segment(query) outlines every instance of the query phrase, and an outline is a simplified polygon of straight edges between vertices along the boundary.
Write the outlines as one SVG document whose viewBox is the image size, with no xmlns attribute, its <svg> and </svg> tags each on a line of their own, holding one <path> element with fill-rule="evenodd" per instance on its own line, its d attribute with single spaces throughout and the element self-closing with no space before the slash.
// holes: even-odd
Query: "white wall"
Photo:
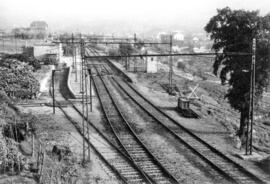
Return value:
<svg viewBox="0 0 270 184">
<path fill-rule="evenodd" d="M 38 58 L 39 57 L 41 57 L 46 54 L 59 54 L 59 48 L 57 46 L 53 45 L 35 45 L 34 48 L 34 56 Z"/>
<path fill-rule="evenodd" d="M 157 58 L 155 57 L 148 57 L 147 60 L 147 73 L 156 73 L 158 71 L 158 67 Z"/>
</svg>

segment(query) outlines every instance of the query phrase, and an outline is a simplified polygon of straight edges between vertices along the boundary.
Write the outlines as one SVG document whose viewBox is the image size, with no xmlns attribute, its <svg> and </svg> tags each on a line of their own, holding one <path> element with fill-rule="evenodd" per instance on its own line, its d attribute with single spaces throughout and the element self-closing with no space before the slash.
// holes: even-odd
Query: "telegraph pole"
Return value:
<svg viewBox="0 0 270 184">
<path fill-rule="evenodd" d="M 81 54 L 81 68 L 82 66 L 82 59 L 83 61 L 82 54 L 82 44 L 83 46 L 82 40 L 82 36 L 80 33 L 80 41 L 81 39 L 80 43 L 81 47 L 81 52 L 80 50 Z M 80 83 L 79 81 L 80 85 L 80 91 L 82 91 L 82 84 L 81 86 L 82 82 L 82 74 L 81 74 L 82 72 L 82 67 L 81 70 L 79 70 L 81 73 L 79 74 L 80 76 Z"/>
<path fill-rule="evenodd" d="M 15 44 L 15 52 L 17 55 L 17 43 L 16 34 L 14 38 Z"/>
<path fill-rule="evenodd" d="M 134 41 L 136 44 L 137 40 L 136 33 L 134 33 Z"/>
<path fill-rule="evenodd" d="M 250 132 L 250 156 L 252 153 L 253 131 L 254 114 L 254 106 L 255 90 L 255 82 L 256 76 L 255 78 L 256 71 L 256 67 L 255 69 L 256 65 L 256 40 L 254 37 L 252 47 L 252 75 L 251 73 L 252 77 L 252 90 L 251 107 L 251 115 Z"/>
<path fill-rule="evenodd" d="M 91 66 L 89 70 L 90 70 L 90 110 L 92 113 L 92 75 Z"/>
<path fill-rule="evenodd" d="M 85 74 L 85 91 L 86 95 L 85 96 L 86 100 L 85 98 L 86 108 L 86 116 L 87 120 L 86 124 L 87 130 L 87 138 L 90 142 L 89 129 L 88 123 L 89 119 L 89 115 L 88 102 L 88 89 L 87 91 L 88 85 L 87 86 L 88 80 L 88 76 L 86 71 Z M 90 147 L 89 145 L 87 146 L 88 150 L 88 161 L 90 161 Z"/>
<path fill-rule="evenodd" d="M 74 36 L 72 32 L 72 58 L 73 62 L 72 60 L 73 68 L 74 70 L 75 67 L 74 54 Z"/>
<path fill-rule="evenodd" d="M 75 71 L 75 82 L 77 82 L 77 61 L 76 54 L 77 56 L 76 48 L 76 44 L 74 47 L 74 36 L 72 32 L 72 47 L 73 53 L 72 51 L 73 55 L 73 67 Z"/>
<path fill-rule="evenodd" d="M 52 70 L 52 90 L 53 104 L 53 114 L 55 114 L 55 96 L 54 83 L 54 78 L 55 70 Z"/>
<path fill-rule="evenodd" d="M 247 126 L 246 143 L 246 155 L 252 155 L 252 147 L 253 131 L 254 113 L 254 106 L 255 88 L 255 74 L 256 67 L 255 69 L 256 63 L 256 40 L 254 37 L 252 44 L 252 59 L 250 69 L 250 83 L 249 102 L 249 110 Z"/>
<path fill-rule="evenodd" d="M 5 50 L 5 46 L 4 39 L 4 35 L 2 35 L 2 41 L 3 53 Z"/>
<path fill-rule="evenodd" d="M 169 88 L 171 94 L 172 91 L 172 81 L 173 69 L 173 65 L 172 67 L 173 63 L 172 54 L 171 56 L 172 52 L 172 35 L 170 35 L 170 45 L 169 43 L 170 47 L 170 51 L 169 49 L 170 56 L 168 57 L 170 57 L 169 68 Z"/>
<path fill-rule="evenodd" d="M 74 56 L 75 64 L 75 82 L 77 82 L 77 72 L 78 74 L 77 69 L 77 50 L 75 45 L 75 55 L 74 53 L 75 57 Z"/>
<path fill-rule="evenodd" d="M 84 78 L 83 73 L 83 69 L 84 53 L 84 45 L 82 37 L 81 40 L 81 78 L 80 76 L 81 80 L 80 83 L 81 91 L 80 91 L 82 95 L 81 94 L 82 98 L 82 115 L 83 113 L 82 117 L 83 133 L 82 132 L 83 136 L 83 160 L 82 162 L 84 165 L 85 161 L 85 138 L 84 140 L 85 133 L 85 129 L 84 114 L 85 114 L 84 109 L 84 91 L 83 76 Z"/>
</svg>

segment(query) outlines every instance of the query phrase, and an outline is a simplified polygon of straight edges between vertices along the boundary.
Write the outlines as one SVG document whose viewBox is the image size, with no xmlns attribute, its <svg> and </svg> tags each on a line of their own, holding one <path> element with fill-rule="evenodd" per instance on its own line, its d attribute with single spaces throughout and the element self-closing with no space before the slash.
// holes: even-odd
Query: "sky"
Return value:
<svg viewBox="0 0 270 184">
<path fill-rule="evenodd" d="M 203 31 L 203 28 L 211 17 L 216 14 L 216 9 L 228 6 L 233 9 L 260 10 L 261 14 L 263 15 L 270 12 L 270 0 L 71 0 L 0 0 L 0 28 L 26 27 L 34 20 L 42 20 L 46 21 L 51 29 L 66 28 L 76 28 L 78 30 L 85 26 L 91 26 L 86 24 L 93 22 L 100 22 L 104 21 L 105 23 L 98 26 L 102 27 L 106 27 L 106 23 L 110 22 L 112 26 L 125 26 L 136 28 L 136 25 L 151 26 L 157 27 L 158 26 L 179 25 L 179 27 L 201 28 Z M 125 24 L 120 25 L 120 21 L 125 22 Z M 112 25 L 114 23 L 117 25 Z"/>
</svg>

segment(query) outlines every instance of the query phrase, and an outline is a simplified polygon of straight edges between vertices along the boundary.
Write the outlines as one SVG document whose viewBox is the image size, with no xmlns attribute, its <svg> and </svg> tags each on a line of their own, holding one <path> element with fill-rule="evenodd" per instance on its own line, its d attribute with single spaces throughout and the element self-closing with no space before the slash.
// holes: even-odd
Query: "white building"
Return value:
<svg viewBox="0 0 270 184">
<path fill-rule="evenodd" d="M 54 45 L 56 44 L 35 44 L 34 47 L 34 57 L 38 58 L 42 58 L 44 55 L 49 54 L 56 54 L 59 60 L 61 60 L 61 58 L 63 55 L 62 44 Z"/>
<path fill-rule="evenodd" d="M 157 57 L 145 57 L 141 58 L 137 57 L 139 58 L 132 58 L 128 60 L 127 65 L 127 71 L 132 72 L 141 72 L 152 73 L 156 73 L 158 70 L 158 64 Z M 152 51 L 148 51 L 143 47 L 138 54 L 158 54 Z"/>
<path fill-rule="evenodd" d="M 157 73 L 158 71 L 158 62 L 157 57 L 153 56 L 154 57 L 147 57 L 146 60 L 146 73 Z M 157 54 L 156 52 L 150 51 L 145 52 L 148 54 Z"/>
<path fill-rule="evenodd" d="M 193 42 L 197 43 L 199 40 L 199 38 L 197 37 L 193 37 Z"/>
<path fill-rule="evenodd" d="M 173 40 L 180 41 L 184 41 L 184 35 L 182 33 L 176 32 L 178 33 L 173 34 Z"/>
</svg>

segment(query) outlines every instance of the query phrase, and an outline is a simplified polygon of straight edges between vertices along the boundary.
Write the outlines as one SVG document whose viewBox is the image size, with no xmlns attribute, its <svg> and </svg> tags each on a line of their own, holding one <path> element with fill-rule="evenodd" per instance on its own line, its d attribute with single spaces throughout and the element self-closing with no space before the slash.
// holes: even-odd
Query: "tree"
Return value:
<svg viewBox="0 0 270 184">
<path fill-rule="evenodd" d="M 227 83 L 230 87 L 225 97 L 227 98 L 231 106 L 240 112 L 240 125 L 238 133 L 241 140 L 245 137 L 246 131 L 246 125 L 248 120 L 249 104 L 250 76 L 251 56 L 235 56 L 227 55 L 226 52 L 240 52 L 251 53 L 252 49 L 252 39 L 256 38 L 257 42 L 256 49 L 256 58 L 255 104 L 257 104 L 262 95 L 263 91 L 267 86 L 267 79 L 269 78 L 270 64 L 269 60 L 270 48 L 269 40 L 270 16 L 260 17 L 258 11 L 232 10 L 228 7 L 217 10 L 217 15 L 213 16 L 205 27 L 206 32 L 210 34 L 210 38 L 214 41 L 212 49 L 218 52 L 224 53 L 216 56 L 214 64 L 213 63 L 214 74 L 219 76 L 223 84 Z"/>
<path fill-rule="evenodd" d="M 32 66 L 33 66 L 34 70 L 37 70 L 41 68 L 41 64 L 40 64 L 39 60 L 38 60 L 32 56 L 30 56 L 30 57 L 24 54 L 6 54 L 2 57 L 4 58 L 0 61 L 0 65 L 2 66 L 5 64 L 1 62 L 5 61 L 4 62 L 8 59 L 14 59 L 16 62 L 17 60 L 21 62 L 27 63 Z M 10 64 L 10 62 L 7 62 L 7 64 Z M 17 63 L 16 65 L 21 65 Z"/>
<path fill-rule="evenodd" d="M 39 83 L 35 78 L 32 73 L 33 67 L 29 66 L 28 64 L 15 59 L 3 58 L 5 59 L 0 60 L 0 91 L 4 91 L 8 96 L 13 96 L 17 98 L 23 98 L 21 99 L 31 98 L 36 95 L 39 91 Z"/>
</svg>

